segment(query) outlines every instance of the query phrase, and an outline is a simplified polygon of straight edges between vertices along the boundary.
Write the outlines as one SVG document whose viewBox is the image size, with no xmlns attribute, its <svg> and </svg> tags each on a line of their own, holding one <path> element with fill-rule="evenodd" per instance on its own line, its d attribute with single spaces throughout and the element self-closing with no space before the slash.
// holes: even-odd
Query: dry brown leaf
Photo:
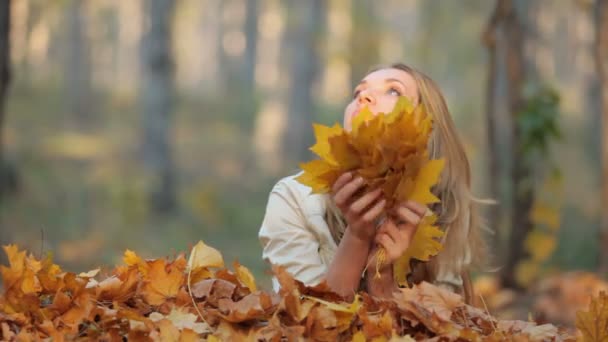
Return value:
<svg viewBox="0 0 608 342">
<path fill-rule="evenodd" d="M 433 285 L 427 282 L 423 282 L 416 285 L 412 288 L 407 288 L 401 289 L 401 294 L 402 298 L 398 298 L 398 300 L 405 300 L 415 302 L 420 304 L 441 319 L 445 321 L 450 321 L 455 311 L 459 308 L 465 305 L 461 296 L 442 288 Z"/>
<path fill-rule="evenodd" d="M 261 292 L 256 292 L 248 295 L 236 302 L 227 298 L 220 299 L 218 303 L 218 308 L 225 320 L 236 323 L 246 321 L 268 318 L 274 310 L 272 310 L 278 303 L 274 301 L 271 295 Z"/>
</svg>

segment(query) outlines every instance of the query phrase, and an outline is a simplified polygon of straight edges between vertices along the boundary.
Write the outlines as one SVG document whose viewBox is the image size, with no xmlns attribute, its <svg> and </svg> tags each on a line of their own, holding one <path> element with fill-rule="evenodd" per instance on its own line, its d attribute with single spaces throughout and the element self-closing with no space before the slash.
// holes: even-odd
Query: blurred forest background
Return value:
<svg viewBox="0 0 608 342">
<path fill-rule="evenodd" d="M 270 189 L 277 179 L 297 172 L 298 163 L 311 157 L 307 149 L 313 142 L 311 122 L 339 123 L 354 86 L 373 65 L 402 61 L 427 73 L 442 87 L 472 163 L 474 192 L 482 198 L 496 198 L 499 204 L 484 211 L 490 227 L 498 233 L 489 237 L 503 285 L 518 288 L 560 270 L 586 269 L 606 276 L 608 241 L 606 237 L 608 190 L 607 152 L 607 111 L 608 7 L 606 0 L 469 0 L 453 1 L 431 0 L 179 0 L 2 0 L 0 6 L 0 66 L 10 72 L 0 72 L 0 243 L 16 243 L 36 253 L 52 251 L 58 263 L 76 271 L 121 263 L 122 252 L 128 248 L 143 256 L 156 257 L 184 251 L 200 239 L 222 251 L 228 263 L 236 259 L 250 268 L 262 284 L 269 284 L 257 236 Z"/>
</svg>

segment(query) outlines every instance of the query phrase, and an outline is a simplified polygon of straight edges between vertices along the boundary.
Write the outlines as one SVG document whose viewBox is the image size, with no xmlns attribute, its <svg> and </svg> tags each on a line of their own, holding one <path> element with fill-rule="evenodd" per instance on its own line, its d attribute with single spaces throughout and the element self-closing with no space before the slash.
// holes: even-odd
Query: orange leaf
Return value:
<svg viewBox="0 0 608 342">
<path fill-rule="evenodd" d="M 149 266 L 148 279 L 142 290 L 142 294 L 147 302 L 152 305 L 161 305 L 167 298 L 171 298 L 176 296 L 184 279 L 184 272 L 176 268 L 171 268 L 168 272 L 166 269 L 166 262 L 160 259 L 149 262 Z"/>
<path fill-rule="evenodd" d="M 582 334 L 585 342 L 604 342 L 608 341 L 608 294 L 602 291 L 597 298 L 592 299 L 587 312 L 582 311 L 578 311 L 576 317 L 576 326 Z"/>
<path fill-rule="evenodd" d="M 179 330 L 170 320 L 166 319 L 162 319 L 157 323 L 159 327 L 160 331 L 160 341 L 179 341 L 180 335 L 181 335 Z"/>
</svg>

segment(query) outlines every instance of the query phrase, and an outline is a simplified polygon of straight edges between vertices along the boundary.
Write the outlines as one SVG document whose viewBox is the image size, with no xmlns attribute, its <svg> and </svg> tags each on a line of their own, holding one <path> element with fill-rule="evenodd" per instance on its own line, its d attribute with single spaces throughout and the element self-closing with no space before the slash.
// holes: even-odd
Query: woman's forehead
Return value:
<svg viewBox="0 0 608 342">
<path fill-rule="evenodd" d="M 411 75 L 407 72 L 403 70 L 394 68 L 383 68 L 371 72 L 365 76 L 361 82 L 375 82 L 379 81 L 383 82 L 388 79 L 395 79 L 400 81 L 405 84 L 414 83 L 416 82 Z"/>
</svg>

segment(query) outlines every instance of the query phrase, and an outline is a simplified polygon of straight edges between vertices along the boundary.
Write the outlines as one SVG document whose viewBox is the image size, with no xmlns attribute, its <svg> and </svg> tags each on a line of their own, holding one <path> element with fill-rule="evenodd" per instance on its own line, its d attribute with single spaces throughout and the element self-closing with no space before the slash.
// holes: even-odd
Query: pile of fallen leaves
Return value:
<svg viewBox="0 0 608 342">
<path fill-rule="evenodd" d="M 407 341 L 423 339 L 434 341 L 478 340 L 566 341 L 574 339 L 550 324 L 538 325 L 533 322 L 496 320 L 484 310 L 465 304 L 460 296 L 426 283 L 404 289 L 390 300 L 380 300 L 363 293 L 357 294 L 352 301 L 346 302 L 322 284 L 314 287 L 306 287 L 280 268 L 274 270 L 281 287 L 279 294 L 257 290 L 253 275 L 243 266 L 235 263 L 232 271 L 226 269 L 218 251 L 200 242 L 192 250 L 187 261 L 182 253 L 172 259 L 144 260 L 131 251 L 125 253 L 123 266 L 118 266 L 102 280 L 98 270 L 77 274 L 63 271 L 48 258 L 39 260 L 14 246 L 4 246 L 9 258 L 9 267 L 1 266 L 5 292 L 0 298 L 0 339 L 22 341 L 48 339 L 55 341 L 72 340 L 131 340 L 194 341 L 205 339 L 212 341 L 291 341 L 304 340 L 327 341 Z M 592 325 L 597 314 L 592 311 L 583 321 Z"/>
</svg>

